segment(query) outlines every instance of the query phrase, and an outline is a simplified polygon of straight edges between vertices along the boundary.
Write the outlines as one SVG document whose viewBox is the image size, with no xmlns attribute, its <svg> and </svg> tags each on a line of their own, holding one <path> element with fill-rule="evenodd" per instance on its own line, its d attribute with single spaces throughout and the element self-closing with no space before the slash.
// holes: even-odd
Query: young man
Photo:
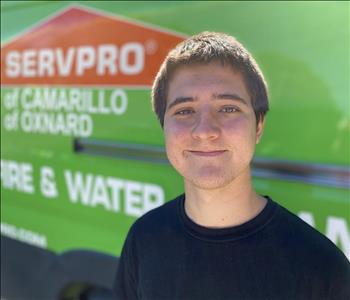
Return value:
<svg viewBox="0 0 350 300">
<path fill-rule="evenodd" d="M 153 105 L 164 131 L 167 155 L 172 165 L 184 178 L 185 193 L 137 220 L 130 230 L 123 249 L 114 286 L 117 299 L 147 299 L 151 300 L 188 299 L 250 299 L 316 299 L 350 299 L 350 269 L 348 260 L 328 239 L 268 197 L 262 197 L 255 192 L 252 185 L 250 164 L 253 157 L 255 146 L 262 136 L 265 115 L 268 110 L 267 88 L 262 74 L 253 58 L 243 46 L 231 36 L 219 33 L 205 32 L 185 40 L 169 53 L 158 73 L 153 88 Z"/>
</svg>

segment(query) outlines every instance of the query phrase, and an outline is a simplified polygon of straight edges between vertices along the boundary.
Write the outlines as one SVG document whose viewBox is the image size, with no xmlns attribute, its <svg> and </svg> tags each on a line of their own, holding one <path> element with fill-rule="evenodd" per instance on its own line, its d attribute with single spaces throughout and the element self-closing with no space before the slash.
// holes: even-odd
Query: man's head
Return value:
<svg viewBox="0 0 350 300">
<path fill-rule="evenodd" d="M 155 81 L 153 89 L 153 105 L 164 130 L 165 142 L 168 159 L 173 166 L 185 179 L 185 187 L 194 186 L 205 189 L 216 189 L 240 182 L 239 186 L 244 186 L 250 179 L 250 164 L 255 150 L 255 146 L 262 134 L 264 125 L 264 116 L 268 109 L 268 103 L 266 87 L 263 77 L 255 62 L 248 52 L 232 37 L 224 34 L 212 33 L 202 33 L 183 42 L 170 52 L 162 66 Z"/>
<path fill-rule="evenodd" d="M 182 42 L 168 54 L 159 71 L 154 82 L 152 90 L 152 100 L 153 108 L 163 128 L 164 124 L 164 115 L 166 111 L 168 92 L 172 77 L 177 69 L 182 66 L 186 66 L 202 64 L 208 64 L 211 62 L 217 62 L 224 66 L 229 66 L 235 71 L 240 73 L 242 76 L 250 96 L 251 102 L 255 113 L 257 124 L 260 119 L 263 119 L 269 107 L 268 102 L 267 86 L 262 73 L 254 59 L 248 51 L 233 37 L 223 33 L 208 32 L 204 32 L 191 37 Z"/>
</svg>

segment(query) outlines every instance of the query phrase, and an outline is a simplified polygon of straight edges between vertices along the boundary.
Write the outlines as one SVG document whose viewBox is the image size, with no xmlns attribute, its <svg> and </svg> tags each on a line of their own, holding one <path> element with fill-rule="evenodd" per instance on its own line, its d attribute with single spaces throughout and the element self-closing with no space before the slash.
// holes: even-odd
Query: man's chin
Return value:
<svg viewBox="0 0 350 300">
<path fill-rule="evenodd" d="M 209 174 L 205 176 L 201 175 L 202 176 L 193 176 L 187 179 L 186 181 L 190 184 L 198 188 L 206 190 L 212 190 L 222 188 L 229 184 L 232 180 L 231 180 L 225 176 L 217 176 L 217 174 Z"/>
</svg>

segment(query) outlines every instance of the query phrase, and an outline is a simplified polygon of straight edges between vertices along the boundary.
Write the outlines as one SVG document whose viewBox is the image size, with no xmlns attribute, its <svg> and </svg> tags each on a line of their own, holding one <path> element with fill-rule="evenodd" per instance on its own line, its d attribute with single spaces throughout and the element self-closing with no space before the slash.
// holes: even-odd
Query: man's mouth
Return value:
<svg viewBox="0 0 350 300">
<path fill-rule="evenodd" d="M 196 156 L 213 157 L 222 155 L 222 154 L 227 151 L 225 150 L 217 150 L 213 151 L 188 151 L 192 154 Z"/>
</svg>

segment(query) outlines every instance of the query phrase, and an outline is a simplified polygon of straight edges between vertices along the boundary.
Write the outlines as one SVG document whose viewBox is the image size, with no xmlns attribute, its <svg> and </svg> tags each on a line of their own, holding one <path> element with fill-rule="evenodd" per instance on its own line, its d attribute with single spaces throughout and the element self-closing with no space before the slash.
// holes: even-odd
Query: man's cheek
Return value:
<svg viewBox="0 0 350 300">
<path fill-rule="evenodd" d="M 244 114 L 240 114 L 225 123 L 225 127 L 227 131 L 228 130 L 233 133 L 238 134 L 243 131 L 247 130 L 250 126 L 250 122 L 249 118 L 245 115 Z"/>
<path fill-rule="evenodd" d="M 165 137 L 166 141 L 170 144 L 170 143 L 175 144 L 179 146 L 186 142 L 187 133 L 185 129 L 186 128 L 184 128 L 180 126 L 172 126 L 171 128 L 167 129 L 167 131 L 165 133 Z"/>
</svg>

